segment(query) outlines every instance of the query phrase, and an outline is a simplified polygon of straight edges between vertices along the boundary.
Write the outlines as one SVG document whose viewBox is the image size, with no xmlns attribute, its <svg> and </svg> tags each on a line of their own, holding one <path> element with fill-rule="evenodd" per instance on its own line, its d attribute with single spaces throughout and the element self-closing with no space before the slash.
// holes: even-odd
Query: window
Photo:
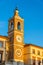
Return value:
<svg viewBox="0 0 43 65">
<path fill-rule="evenodd" d="M 38 55 L 40 55 L 40 51 L 38 49 Z"/>
<path fill-rule="evenodd" d="M 11 22 L 11 30 L 12 30 L 14 26 L 13 22 Z"/>
<path fill-rule="evenodd" d="M 35 65 L 35 59 L 33 59 L 33 65 Z"/>
<path fill-rule="evenodd" d="M 32 49 L 32 53 L 35 54 L 35 49 Z"/>
<path fill-rule="evenodd" d="M 20 24 L 20 22 L 18 22 L 17 27 L 18 31 L 19 30 L 21 29 Z"/>
<path fill-rule="evenodd" d="M 0 47 L 3 47 L 3 43 L 4 42 L 0 41 Z"/>
<path fill-rule="evenodd" d="M 12 42 L 12 37 L 10 37 L 10 42 Z"/>
<path fill-rule="evenodd" d="M 40 65 L 41 61 L 39 59 L 38 64 L 39 65 Z"/>
<path fill-rule="evenodd" d="M 42 51 L 42 55 L 43 57 L 43 53 Z"/>
<path fill-rule="evenodd" d="M 0 64 L 2 60 L 2 54 L 0 52 Z"/>
<path fill-rule="evenodd" d="M 13 42 L 13 37 L 12 35 L 9 39 L 10 42 Z"/>
<path fill-rule="evenodd" d="M 42 65 L 43 65 L 43 58 L 42 60 Z"/>
</svg>

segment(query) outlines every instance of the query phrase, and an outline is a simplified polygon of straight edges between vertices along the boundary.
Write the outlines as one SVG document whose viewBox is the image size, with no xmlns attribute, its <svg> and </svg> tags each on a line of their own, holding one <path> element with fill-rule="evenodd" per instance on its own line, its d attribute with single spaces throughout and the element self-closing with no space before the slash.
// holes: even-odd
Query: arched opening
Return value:
<svg viewBox="0 0 43 65">
<path fill-rule="evenodd" d="M 21 22 L 18 22 L 17 27 L 18 30 L 21 30 L 20 23 Z"/>
<path fill-rule="evenodd" d="M 33 59 L 33 65 L 35 65 L 35 59 Z"/>
<path fill-rule="evenodd" d="M 39 59 L 38 64 L 39 65 L 40 65 L 41 61 Z"/>
<path fill-rule="evenodd" d="M 11 31 L 14 27 L 14 25 L 12 21 L 11 24 Z"/>
</svg>

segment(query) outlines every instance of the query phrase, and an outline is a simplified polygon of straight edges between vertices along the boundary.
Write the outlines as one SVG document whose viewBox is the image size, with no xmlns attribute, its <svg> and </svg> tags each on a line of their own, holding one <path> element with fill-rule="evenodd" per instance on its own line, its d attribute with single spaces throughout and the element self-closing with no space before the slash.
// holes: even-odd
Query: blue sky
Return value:
<svg viewBox="0 0 43 65">
<path fill-rule="evenodd" d="M 8 28 L 8 22 L 9 18 L 10 18 L 14 15 L 14 11 L 17 5 L 19 11 L 19 15 L 24 18 L 24 42 L 26 43 L 30 43 L 41 46 L 43 47 L 43 0 L 0 0 L 0 35 L 4 35 L 7 36 Z"/>
</svg>

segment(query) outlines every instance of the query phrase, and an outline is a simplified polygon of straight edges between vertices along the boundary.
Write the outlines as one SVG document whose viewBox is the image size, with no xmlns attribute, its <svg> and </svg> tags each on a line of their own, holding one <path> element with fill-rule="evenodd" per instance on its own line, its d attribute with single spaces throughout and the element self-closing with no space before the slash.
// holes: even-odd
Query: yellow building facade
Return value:
<svg viewBox="0 0 43 65">
<path fill-rule="evenodd" d="M 8 50 L 7 46 L 8 48 L 7 44 L 8 46 L 8 37 L 4 36 L 1 36 L 0 34 L 0 62 L 1 64 L 3 60 L 4 63 L 5 61 L 7 58 L 6 59 L 7 51 L 5 50 Z"/>
<path fill-rule="evenodd" d="M 43 65 L 43 48 L 32 44 L 26 44 L 24 47 L 24 63 L 30 65 Z"/>
<path fill-rule="evenodd" d="M 42 65 L 43 63 L 43 48 L 35 45 L 29 44 L 24 44 L 24 19 L 19 16 L 19 12 L 17 8 L 14 13 L 14 15 L 8 22 L 8 36 L 7 37 L 5 36 L 0 36 L 0 62 L 4 61 L 8 62 L 12 62 L 12 65 Z"/>
</svg>

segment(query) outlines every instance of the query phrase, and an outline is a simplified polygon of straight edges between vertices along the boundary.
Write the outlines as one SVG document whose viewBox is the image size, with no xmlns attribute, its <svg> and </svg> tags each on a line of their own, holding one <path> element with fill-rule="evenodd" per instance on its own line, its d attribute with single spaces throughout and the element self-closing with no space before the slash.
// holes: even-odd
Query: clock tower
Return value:
<svg viewBox="0 0 43 65">
<path fill-rule="evenodd" d="M 10 51 L 9 55 L 9 59 L 13 61 L 14 61 L 14 65 L 16 63 L 18 65 L 20 64 L 23 65 L 24 61 L 23 58 L 23 54 L 24 50 L 23 52 L 24 44 L 24 20 L 19 16 L 19 12 L 17 8 L 16 8 L 13 18 L 9 20 L 8 32 L 9 40 L 9 53 Z"/>
</svg>

